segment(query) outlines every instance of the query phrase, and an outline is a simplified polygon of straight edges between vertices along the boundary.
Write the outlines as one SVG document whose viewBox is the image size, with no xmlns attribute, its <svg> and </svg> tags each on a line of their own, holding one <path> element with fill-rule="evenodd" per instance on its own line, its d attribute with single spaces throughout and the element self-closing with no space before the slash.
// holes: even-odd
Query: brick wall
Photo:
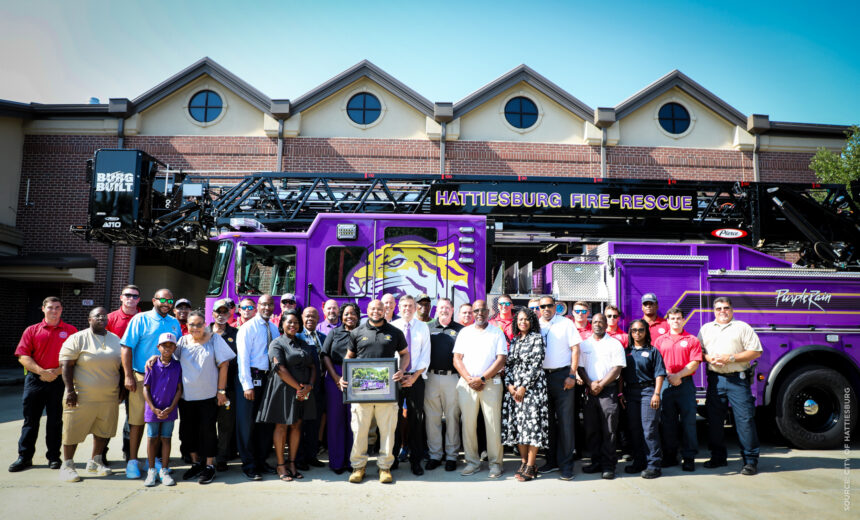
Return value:
<svg viewBox="0 0 860 520">
<path fill-rule="evenodd" d="M 33 284 L 17 282 L 0 284 L 0 293 L 7 301 L 39 306 L 41 301 L 27 301 L 28 295 L 48 291 L 62 298 L 65 304 L 64 319 L 78 327 L 85 327 L 88 308 L 81 305 L 81 300 L 92 299 L 98 305 L 103 305 L 106 270 L 107 246 L 87 242 L 69 233 L 69 225 L 86 223 L 88 187 L 85 183 L 85 163 L 97 149 L 117 147 L 116 138 L 101 136 L 27 136 L 25 140 L 17 226 L 25 234 L 24 253 L 66 252 L 91 254 L 98 262 L 95 285 L 82 287 L 82 294 L 76 298 L 71 292 L 78 284 Z M 283 165 L 284 171 L 437 174 L 439 169 L 439 142 L 417 140 L 325 138 L 291 138 L 284 141 Z M 452 175 L 465 174 L 594 177 L 600 176 L 600 147 L 560 144 L 458 141 L 446 143 L 446 171 Z M 125 147 L 142 149 L 172 167 L 190 170 L 276 171 L 277 139 L 261 137 L 135 136 L 126 138 Z M 672 148 L 619 147 L 607 149 L 608 176 L 620 178 L 753 180 L 752 153 L 731 151 Z M 813 154 L 761 153 L 762 180 L 808 182 L 815 178 L 807 166 Z M 14 364 L 12 353 L 26 324 L 18 313 L 1 333 L 0 364 Z M 107 305 L 111 310 L 118 305 L 117 295 L 128 278 L 130 248 L 116 247 L 111 294 L 115 295 Z M 27 179 L 30 183 L 30 206 L 23 205 Z M 212 176 L 236 176 L 221 172 Z"/>
</svg>

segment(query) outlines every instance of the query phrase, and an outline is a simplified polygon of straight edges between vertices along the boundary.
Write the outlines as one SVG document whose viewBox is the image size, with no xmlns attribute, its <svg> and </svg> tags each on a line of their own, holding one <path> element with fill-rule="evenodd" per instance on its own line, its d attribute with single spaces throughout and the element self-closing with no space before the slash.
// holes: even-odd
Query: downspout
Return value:
<svg viewBox="0 0 860 520">
<path fill-rule="evenodd" d="M 754 182 L 760 182 L 759 156 L 760 144 L 760 134 L 756 133 L 754 137 L 753 161 L 754 177 Z"/>
<path fill-rule="evenodd" d="M 447 126 L 447 122 L 441 122 L 440 147 L 440 176 L 444 178 L 446 173 L 445 164 L 446 148 Z"/>
<path fill-rule="evenodd" d="M 115 253 L 115 245 L 111 242 L 108 246 L 106 265 L 106 275 L 104 293 L 103 306 L 109 308 L 112 301 L 112 289 L 114 265 Z M 117 120 L 117 147 L 121 149 L 124 148 L 124 117 L 120 116 Z M 133 267 L 130 266 L 130 272 L 133 272 Z M 135 254 L 131 254 L 133 259 Z"/>
<path fill-rule="evenodd" d="M 283 171 L 282 160 L 283 160 L 284 128 L 284 120 L 279 118 L 278 123 L 278 145 L 277 156 L 276 171 L 280 172 Z"/>
<path fill-rule="evenodd" d="M 607 174 L 606 169 L 606 152 L 607 134 L 607 130 L 605 127 L 601 129 L 601 136 L 600 159 L 600 164 L 601 178 L 606 178 Z"/>
</svg>

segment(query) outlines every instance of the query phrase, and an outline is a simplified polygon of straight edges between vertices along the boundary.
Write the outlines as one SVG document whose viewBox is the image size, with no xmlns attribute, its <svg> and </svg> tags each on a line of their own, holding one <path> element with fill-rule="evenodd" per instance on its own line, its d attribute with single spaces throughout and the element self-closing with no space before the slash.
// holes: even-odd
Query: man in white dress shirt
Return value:
<svg viewBox="0 0 860 520">
<path fill-rule="evenodd" d="M 407 440 L 411 470 L 417 476 L 423 475 L 424 471 L 421 465 L 425 443 L 424 408 L 425 378 L 430 359 L 430 335 L 428 325 L 416 318 L 416 302 L 412 296 L 406 295 L 399 299 L 399 312 L 401 317 L 391 323 L 404 333 L 410 355 L 411 364 L 406 368 L 400 391 L 398 402 L 402 407 L 404 402 L 407 410 L 405 422 L 402 417 L 402 408 L 398 412 L 398 427 L 395 436 L 394 454 L 398 454 L 402 441 L 402 426 L 407 426 Z M 399 462 L 395 461 L 393 469 L 397 468 Z"/>
<path fill-rule="evenodd" d="M 274 309 L 274 300 L 271 294 L 264 294 L 259 298 L 256 315 L 241 326 L 237 334 L 237 350 L 238 382 L 242 392 L 237 391 L 236 408 L 237 446 L 242 462 L 242 470 L 248 479 L 257 481 L 262 479 L 261 472 L 275 472 L 265 461 L 272 444 L 273 424 L 257 423 L 255 419 L 267 387 L 267 372 L 269 368 L 268 349 L 270 342 L 280 336 L 277 327 L 271 320 Z"/>
</svg>

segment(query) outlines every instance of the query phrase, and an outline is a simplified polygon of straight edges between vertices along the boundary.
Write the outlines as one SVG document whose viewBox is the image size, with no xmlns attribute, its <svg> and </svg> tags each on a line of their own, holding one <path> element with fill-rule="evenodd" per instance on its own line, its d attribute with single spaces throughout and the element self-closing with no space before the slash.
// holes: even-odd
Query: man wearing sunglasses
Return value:
<svg viewBox="0 0 860 520">
<path fill-rule="evenodd" d="M 256 307 L 256 303 L 251 298 L 245 298 L 240 301 L 239 310 L 240 315 L 236 321 L 235 327 L 238 328 L 255 317 L 257 312 Z"/>
<path fill-rule="evenodd" d="M 583 340 L 588 339 L 592 334 L 592 327 L 588 320 L 589 310 L 590 312 L 590 305 L 586 302 L 582 301 L 578 301 L 573 304 L 572 319 L 576 327 L 576 328 Z"/>
<path fill-rule="evenodd" d="M 575 385 L 582 338 L 572 321 L 556 314 L 556 302 L 552 296 L 544 296 L 539 300 L 541 333 L 546 345 L 546 352 L 543 366 L 547 380 L 549 415 L 549 446 L 546 452 L 546 464 L 539 469 L 539 473 L 549 473 L 560 469 L 562 480 L 570 480 L 574 478 L 575 418 Z"/>
<path fill-rule="evenodd" d="M 604 315 L 607 321 L 606 335 L 607 335 L 621 342 L 622 346 L 626 349 L 628 345 L 628 333 L 619 327 L 620 319 L 620 311 L 618 307 L 614 305 L 607 305 L 604 310 Z"/>
<path fill-rule="evenodd" d="M 727 465 L 727 452 L 725 444 L 723 424 L 730 404 L 732 408 L 743 461 L 742 475 L 756 475 L 759 456 L 759 442 L 755 422 L 755 400 L 750 389 L 751 382 L 750 363 L 762 355 L 762 346 L 759 338 L 751 326 L 744 322 L 733 319 L 732 301 L 726 297 L 719 297 L 713 301 L 715 320 L 702 326 L 698 336 L 708 368 L 708 381 L 706 402 L 711 458 L 703 464 L 708 469 Z"/>
<path fill-rule="evenodd" d="M 669 332 L 668 322 L 659 314 L 659 306 L 656 294 L 652 293 L 647 293 L 641 297 L 641 301 L 643 314 L 642 318 L 649 324 L 649 331 L 652 343 L 660 336 Z"/>
<path fill-rule="evenodd" d="M 185 298 L 181 298 L 175 301 L 173 314 L 181 324 L 182 335 L 188 334 L 187 321 L 189 315 L 192 309 L 191 301 Z"/>
<path fill-rule="evenodd" d="M 513 338 L 513 319 L 512 312 L 513 306 L 511 296 L 504 294 L 497 299 L 497 314 L 489 323 L 501 329 L 505 335 L 509 345 Z"/>
<path fill-rule="evenodd" d="M 177 337 L 182 333 L 179 321 L 171 313 L 175 299 L 170 289 L 163 288 L 158 290 L 152 299 L 153 310 L 136 314 L 131 320 L 121 340 L 122 347 L 121 352 L 122 364 L 125 377 L 124 385 L 129 392 L 128 400 L 129 404 L 128 418 L 130 434 L 129 439 L 129 457 L 126 469 L 126 478 L 136 479 L 141 477 L 141 471 L 137 457 L 143 431 L 145 403 L 143 396 L 143 384 L 146 362 L 150 357 L 159 355 L 158 346 L 158 337 L 164 333 L 170 333 Z"/>
<path fill-rule="evenodd" d="M 122 338 L 131 320 L 140 310 L 139 304 L 140 300 L 140 289 L 135 285 L 127 285 L 121 290 L 120 299 L 121 304 L 120 308 L 108 314 L 106 330 Z M 126 459 L 128 458 L 129 444 L 129 427 L 127 417 L 123 429 L 123 446 L 122 450 Z M 106 445 L 103 454 L 103 459 L 107 465 L 107 456 L 108 446 Z M 126 418 L 128 415 L 128 400 L 124 399 L 126 410 Z"/>
</svg>

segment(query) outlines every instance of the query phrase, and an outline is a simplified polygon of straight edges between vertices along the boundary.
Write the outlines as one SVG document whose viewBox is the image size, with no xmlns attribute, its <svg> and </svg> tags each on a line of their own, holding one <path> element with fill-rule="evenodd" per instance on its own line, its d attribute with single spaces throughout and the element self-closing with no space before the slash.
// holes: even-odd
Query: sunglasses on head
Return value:
<svg viewBox="0 0 860 520">
<path fill-rule="evenodd" d="M 175 300 L 170 298 L 155 298 L 158 302 L 163 304 L 165 303 L 173 305 L 174 303 Z"/>
<path fill-rule="evenodd" d="M 573 312 L 577 314 L 583 314 L 583 315 L 588 313 L 588 310 L 582 309 L 574 309 L 574 311 Z"/>
<path fill-rule="evenodd" d="M 554 308 L 555 306 L 555 304 L 541 304 L 538 306 L 542 309 Z"/>
<path fill-rule="evenodd" d="M 125 293 L 126 294 L 122 294 L 122 296 L 131 299 L 139 299 L 141 295 L 137 294 Z"/>
<path fill-rule="evenodd" d="M 245 306 L 241 306 L 240 309 L 243 310 L 254 310 L 255 308 L 256 307 L 251 305 L 247 305 Z"/>
</svg>

